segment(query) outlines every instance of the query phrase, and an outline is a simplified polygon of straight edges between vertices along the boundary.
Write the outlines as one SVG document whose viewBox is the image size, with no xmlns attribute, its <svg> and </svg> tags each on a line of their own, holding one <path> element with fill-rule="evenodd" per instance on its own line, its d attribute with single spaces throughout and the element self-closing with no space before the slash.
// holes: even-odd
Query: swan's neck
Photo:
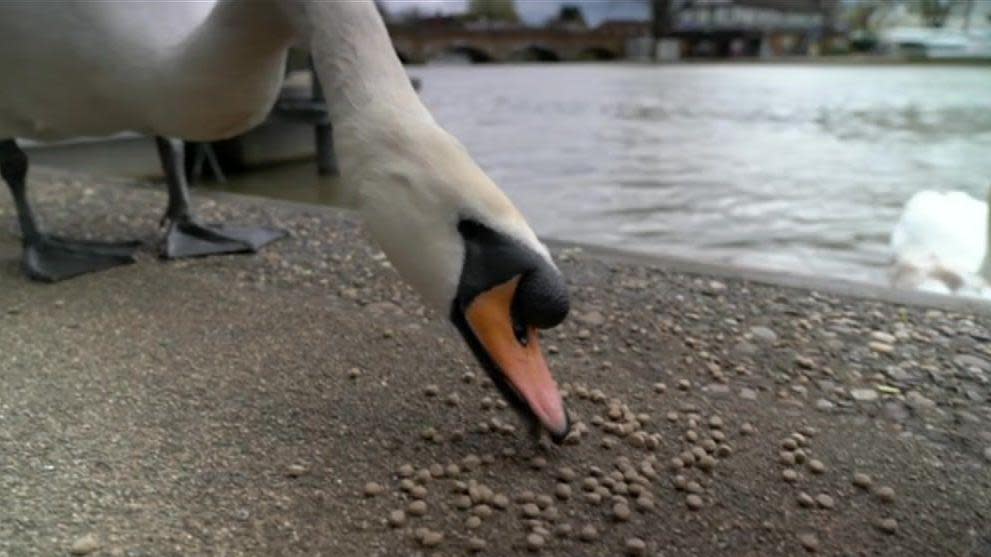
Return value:
<svg viewBox="0 0 991 557">
<path fill-rule="evenodd" d="M 205 21 L 194 30 L 172 53 L 171 65 L 187 73 L 198 75 L 224 75 L 234 77 L 245 74 L 258 73 L 258 65 L 265 62 L 267 58 L 277 57 L 290 46 L 293 30 L 288 19 L 275 0 L 257 0 L 246 2 L 235 0 L 219 0 Z"/>
<path fill-rule="evenodd" d="M 430 116 L 419 100 L 396 54 L 385 26 L 373 2 L 330 2 L 315 0 L 297 0 L 290 10 L 290 15 L 300 39 L 308 43 L 317 72 L 326 94 L 331 120 L 336 124 L 350 121 L 379 113 L 384 109 L 407 118 L 432 120 Z"/>
<path fill-rule="evenodd" d="M 274 0 L 255 0 L 251 1 L 219 0 L 205 20 L 181 42 L 166 50 L 159 77 L 153 86 L 159 99 L 156 130 L 188 139 L 215 139 L 239 133 L 262 118 L 277 95 L 283 79 L 286 54 L 293 37 L 293 29 L 286 15 Z"/>
</svg>

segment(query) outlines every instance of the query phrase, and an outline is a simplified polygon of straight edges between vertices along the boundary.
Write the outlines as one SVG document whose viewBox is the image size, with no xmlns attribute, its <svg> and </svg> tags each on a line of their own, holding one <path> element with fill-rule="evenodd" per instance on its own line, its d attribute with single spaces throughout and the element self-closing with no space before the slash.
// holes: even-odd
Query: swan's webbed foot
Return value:
<svg viewBox="0 0 991 557">
<path fill-rule="evenodd" d="M 46 282 L 56 282 L 86 273 L 95 272 L 135 262 L 133 254 L 140 245 L 138 241 L 109 243 L 68 239 L 44 235 L 38 235 L 25 242 L 22 255 L 22 268 L 28 277 L 34 280 Z"/>
<path fill-rule="evenodd" d="M 263 246 L 285 236 L 286 231 L 272 228 L 234 226 L 222 224 L 212 225 L 201 224 L 191 217 L 185 216 L 169 220 L 161 255 L 167 259 L 204 256 L 220 254 L 255 253 Z"/>
</svg>

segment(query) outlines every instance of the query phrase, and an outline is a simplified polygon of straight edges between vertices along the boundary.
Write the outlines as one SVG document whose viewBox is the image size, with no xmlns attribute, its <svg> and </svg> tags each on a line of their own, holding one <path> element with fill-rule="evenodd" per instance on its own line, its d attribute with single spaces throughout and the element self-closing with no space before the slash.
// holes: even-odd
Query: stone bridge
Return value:
<svg viewBox="0 0 991 557">
<path fill-rule="evenodd" d="M 518 28 L 501 28 L 473 29 L 461 27 L 452 27 L 437 29 L 419 26 L 390 26 L 390 32 L 397 52 L 404 63 L 422 63 L 447 56 L 458 55 L 466 57 L 474 63 L 516 61 L 558 61 L 607 60 L 625 57 L 627 40 L 643 36 L 643 30 L 638 27 L 625 26 L 618 28 L 601 27 L 593 30 Z"/>
</svg>

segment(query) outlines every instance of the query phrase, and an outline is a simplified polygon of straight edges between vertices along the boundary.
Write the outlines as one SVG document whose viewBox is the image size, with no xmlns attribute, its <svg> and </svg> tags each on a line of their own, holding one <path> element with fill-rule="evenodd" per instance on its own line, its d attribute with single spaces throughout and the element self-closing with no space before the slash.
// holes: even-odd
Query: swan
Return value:
<svg viewBox="0 0 991 557">
<path fill-rule="evenodd" d="M 368 231 L 397 271 L 431 307 L 447 315 L 503 395 L 537 432 L 545 430 L 559 443 L 571 428 L 563 401 L 540 348 L 538 330 L 559 325 L 570 309 L 566 283 L 547 250 L 512 203 L 472 159 L 463 146 L 436 123 L 411 86 L 374 4 L 370 1 L 333 2 L 298 0 L 217 0 L 213 2 L 0 2 L 0 75 L 0 139 L 0 170 L 13 195 L 23 236 L 23 265 L 26 270 L 89 271 L 127 262 L 131 245 L 85 243 L 47 236 L 36 221 L 26 195 L 27 160 L 13 138 L 48 140 L 111 134 L 126 130 L 156 136 L 170 183 L 166 221 L 193 224 L 177 161 L 177 138 L 206 142 L 239 134 L 262 121 L 279 91 L 287 48 L 295 43 L 308 47 L 327 98 L 342 180 L 343 200 L 361 216 Z M 192 229 L 190 241 L 223 241 L 227 230 Z M 272 232 L 261 231 L 259 241 L 269 240 Z"/>
<path fill-rule="evenodd" d="M 987 201 L 983 202 L 963 192 L 920 191 L 909 200 L 892 232 L 890 245 L 895 256 L 891 277 L 895 286 L 948 294 L 956 294 L 991 298 L 991 188 L 989 188 Z"/>
</svg>

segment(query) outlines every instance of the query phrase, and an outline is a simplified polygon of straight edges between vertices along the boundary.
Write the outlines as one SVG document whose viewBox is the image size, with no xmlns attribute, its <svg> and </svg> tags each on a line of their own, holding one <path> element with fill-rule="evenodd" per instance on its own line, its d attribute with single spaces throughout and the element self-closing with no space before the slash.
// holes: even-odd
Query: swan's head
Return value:
<svg viewBox="0 0 991 557">
<path fill-rule="evenodd" d="M 370 141 L 366 135 L 376 133 L 370 129 L 345 130 L 337 135 L 343 177 L 354 190 L 355 201 L 370 231 L 400 275 L 418 291 L 429 305 L 448 316 L 508 402 L 533 426 L 543 426 L 557 442 L 566 436 L 571 426 L 559 392 L 540 348 L 538 329 L 554 327 L 563 321 L 569 310 L 568 292 L 561 274 L 520 213 L 453 137 L 431 122 L 398 118 L 386 120 L 393 126 Z"/>
</svg>

